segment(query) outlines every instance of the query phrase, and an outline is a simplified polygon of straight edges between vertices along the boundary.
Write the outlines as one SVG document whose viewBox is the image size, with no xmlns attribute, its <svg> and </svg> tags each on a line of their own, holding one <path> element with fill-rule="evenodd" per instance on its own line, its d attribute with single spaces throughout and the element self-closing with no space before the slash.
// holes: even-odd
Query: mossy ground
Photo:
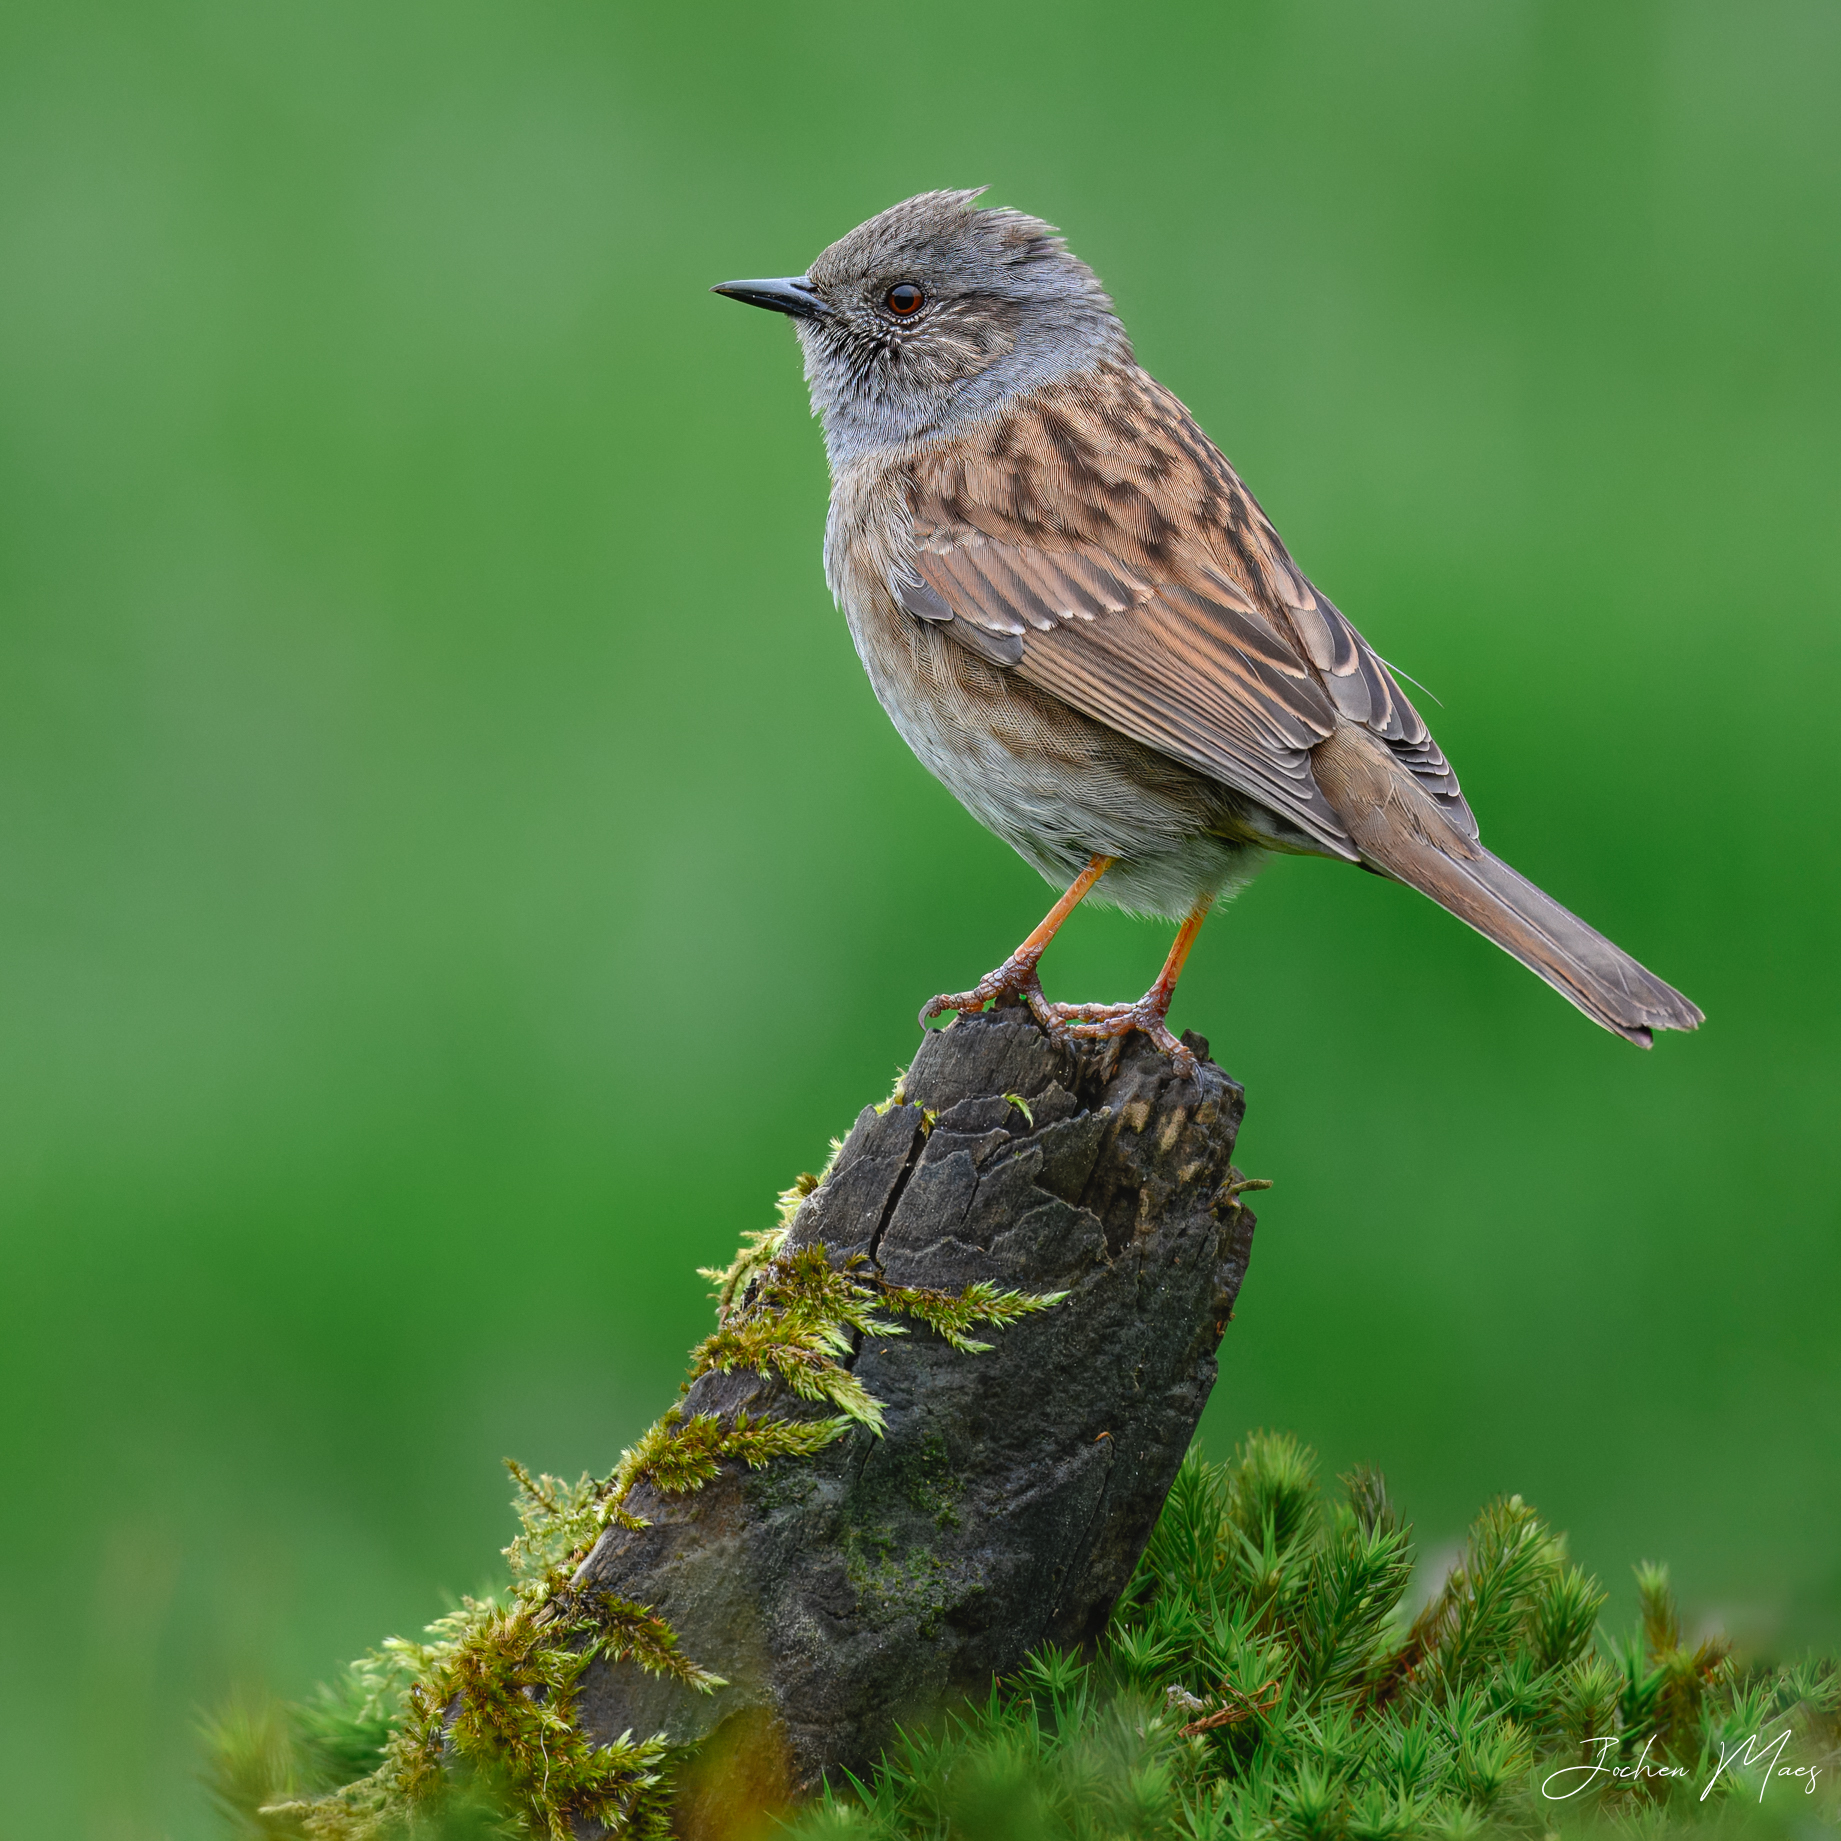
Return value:
<svg viewBox="0 0 1841 1841">
<path fill-rule="evenodd" d="M 868 1782 L 839 1786 L 789 1823 L 796 1841 L 1108 1841 L 1117 1836 L 1152 1841 L 1463 1841 L 1486 1835 L 1541 1837 L 1608 1829 L 1639 1835 L 1745 1828 L 1794 1835 L 1834 1832 L 1841 1747 L 1841 1678 L 1832 1662 L 1742 1668 L 1719 1641 L 1684 1642 L 1664 1568 L 1639 1567 L 1642 1626 L 1620 1640 L 1598 1629 L 1604 1593 L 1519 1497 L 1490 1503 L 1473 1524 L 1462 1559 L 1415 1618 L 1402 1610 L 1415 1565 L 1410 1540 L 1376 1472 L 1355 1473 L 1326 1499 L 1311 1454 L 1289 1437 L 1259 1434 L 1226 1466 L 1188 1458 L 1132 1583 L 1092 1658 L 1042 1651 L 980 1704 L 903 1738 Z"/>
<path fill-rule="evenodd" d="M 1462 1559 L 1413 1618 L 1402 1610 L 1415 1565 L 1410 1539 L 1375 1472 L 1356 1473 L 1326 1497 L 1309 1453 L 1288 1437 L 1258 1434 L 1225 1466 L 1187 1459 L 1132 1583 L 1091 1658 L 1042 1650 L 984 1700 L 905 1736 L 866 1783 L 844 1783 L 786 1821 L 796 1841 L 1385 1841 L 1697 1832 L 1813 1836 L 1835 1832 L 1841 1764 L 1841 1674 L 1832 1661 L 1741 1667 L 1718 1640 L 1685 1641 L 1663 1568 L 1640 1566 L 1641 1627 L 1619 1638 L 1598 1628 L 1604 1594 L 1527 1504 L 1513 1497 L 1490 1504 L 1473 1524 Z M 554 1833 L 503 1755 L 462 1736 L 435 1775 L 436 1792 L 389 1807 L 369 1787 L 414 1720 L 429 1647 L 394 1645 L 355 1666 L 341 1690 L 294 1709 L 233 1709 L 216 1723 L 216 1784 L 231 1825 L 246 1836 L 340 1835 L 339 1820 L 370 1821 L 369 1834 L 437 1838 Z M 621 1834 L 664 1833 L 672 1759 L 658 1746 L 595 1759 L 573 1751 L 562 1726 L 574 1662 L 530 1643 L 516 1609 L 491 1612 L 486 1652 L 515 1688 L 543 1683 L 550 1703 L 507 1710 L 490 1696 L 476 1730 L 537 1720 L 582 1804 L 593 1795 Z M 526 1566 L 550 1553 L 540 1479 L 520 1480 Z M 866 1540 L 859 1558 L 871 1583 L 925 1595 L 906 1554 L 874 1553 Z M 354 1786 L 316 1804 L 274 1795 L 281 1781 Z M 632 1642 L 669 1646 L 669 1632 L 624 1605 Z"/>
<path fill-rule="evenodd" d="M 1607 1826 L 1656 1836 L 1683 1826 L 1833 1833 L 1841 1762 L 1841 1676 L 1832 1662 L 1742 1668 L 1718 1641 L 1684 1642 L 1663 1568 L 1638 1568 L 1643 1624 L 1621 1640 L 1599 1631 L 1603 1592 L 1519 1497 L 1490 1503 L 1474 1523 L 1463 1559 L 1415 1617 L 1403 1609 L 1415 1567 L 1411 1541 L 1377 1472 L 1354 1472 L 1326 1497 L 1310 1453 L 1285 1436 L 1256 1435 L 1227 1466 L 1187 1459 L 1135 1575 L 1093 1656 L 1040 1652 L 981 1703 L 903 1738 L 868 1782 L 843 1784 L 788 1819 L 793 1836 L 892 1841 L 1464 1841 L 1486 1834 L 1543 1837 Z M 805 1177 L 782 1197 L 782 1225 L 751 1236 L 717 1281 L 718 1327 L 692 1355 L 691 1375 L 742 1368 L 773 1375 L 828 1415 L 794 1419 L 667 1412 L 604 1478 L 534 1476 L 512 1463 L 519 1524 L 502 1593 L 464 1602 L 417 1641 L 391 1639 L 304 1705 L 234 1703 L 209 1725 L 211 1783 L 230 1829 L 252 1841 L 456 1841 L 476 1835 L 567 1838 L 585 1821 L 632 1838 L 668 1834 L 674 1757 L 658 1738 L 591 1744 L 569 1717 L 580 1674 L 601 1653 L 706 1689 L 718 1683 L 646 1607 L 575 1588 L 576 1567 L 609 1524 L 635 1524 L 631 1494 L 641 1481 L 668 1495 L 699 1489 L 727 1462 L 746 1465 L 763 1492 L 804 1488 L 800 1463 L 852 1425 L 878 1429 L 882 1410 L 845 1364 L 855 1336 L 905 1334 L 896 1316 L 918 1318 L 967 1355 L 989 1347 L 970 1336 L 1057 1302 L 976 1285 L 957 1295 L 891 1287 L 860 1261 L 835 1266 L 822 1247 L 787 1251 L 787 1222 L 818 1179 Z M 845 1565 L 859 1590 L 925 1614 L 941 1597 L 938 1558 L 913 1533 L 915 1518 L 955 1527 L 958 1495 L 942 1445 L 895 1469 L 845 1532 Z"/>
</svg>

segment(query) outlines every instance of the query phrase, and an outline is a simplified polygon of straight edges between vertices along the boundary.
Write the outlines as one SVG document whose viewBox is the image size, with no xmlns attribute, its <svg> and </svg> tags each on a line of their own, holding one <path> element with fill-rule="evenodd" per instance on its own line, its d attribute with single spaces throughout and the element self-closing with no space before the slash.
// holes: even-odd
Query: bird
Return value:
<svg viewBox="0 0 1841 1841">
<path fill-rule="evenodd" d="M 1181 401 L 1142 369 L 1110 296 L 1053 225 L 1009 207 L 982 206 L 974 188 L 928 191 L 887 208 L 831 244 L 798 276 L 717 283 L 712 292 L 790 318 L 830 464 L 824 571 L 878 700 L 911 750 L 972 814 L 1063 892 L 1039 926 L 970 990 L 932 997 L 919 1021 L 1022 1002 L 1057 1042 L 1149 1036 L 1179 1076 L 1194 1076 L 1197 1058 L 1166 1024 L 1176 984 L 1206 913 L 1278 853 L 1327 856 L 1412 886 L 1512 955 L 1603 1028 L 1647 1049 L 1657 1029 L 1694 1030 L 1705 1018 L 1694 1004 L 1486 849 L 1453 768 L 1386 662 L 1298 567 L 1254 497 Z M 1038 971 L 1046 946 L 1084 898 L 1180 922 L 1161 975 L 1131 1003 L 1049 1002 Z"/>
</svg>

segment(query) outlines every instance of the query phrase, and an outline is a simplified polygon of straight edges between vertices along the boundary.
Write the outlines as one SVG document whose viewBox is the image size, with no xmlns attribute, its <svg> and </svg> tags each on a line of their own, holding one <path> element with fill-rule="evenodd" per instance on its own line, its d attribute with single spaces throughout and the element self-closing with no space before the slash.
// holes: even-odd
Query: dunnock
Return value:
<svg viewBox="0 0 1841 1841">
<path fill-rule="evenodd" d="M 1273 851 L 1329 855 L 1411 884 L 1512 954 L 1599 1024 L 1645 1047 L 1654 1028 L 1695 1029 L 1699 1009 L 1486 850 L 1448 762 L 1385 663 L 1295 565 L 1259 506 L 1180 401 L 1140 369 L 1109 296 L 1049 225 L 1010 209 L 977 209 L 978 191 L 937 191 L 897 204 L 835 242 L 798 278 L 723 283 L 715 292 L 793 317 L 833 476 L 825 568 L 879 700 L 912 750 L 973 814 L 1066 893 L 1013 955 L 968 992 L 933 998 L 921 1020 L 1019 997 L 1056 1038 L 1148 1033 L 1185 1074 L 1195 1061 L 1164 1023 L 1177 978 L 1210 902 L 1244 884 Z M 1183 921 L 1161 976 L 1140 1001 L 1121 1005 L 1049 1003 L 1036 967 L 1056 928 L 1096 885 L 1101 900 Z"/>
</svg>

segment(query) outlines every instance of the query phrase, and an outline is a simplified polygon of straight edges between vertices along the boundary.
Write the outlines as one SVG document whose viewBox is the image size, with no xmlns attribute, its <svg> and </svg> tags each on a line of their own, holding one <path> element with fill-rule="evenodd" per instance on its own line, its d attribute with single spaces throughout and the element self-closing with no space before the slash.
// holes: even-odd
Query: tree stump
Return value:
<svg viewBox="0 0 1841 1841">
<path fill-rule="evenodd" d="M 623 1661 L 591 1664 L 575 1708 L 595 1740 L 658 1732 L 700 1749 L 678 1796 L 678 1831 L 694 1838 L 736 1834 L 746 1811 L 772 1807 L 842 1769 L 865 1772 L 897 1728 L 989 1684 L 1040 1644 L 1087 1645 L 1100 1633 L 1144 1546 L 1215 1381 L 1215 1354 L 1246 1269 L 1255 1219 L 1239 1200 L 1231 1159 L 1245 1098 L 1190 1034 L 1199 1073 L 1181 1080 L 1140 1035 L 1083 1055 L 1055 1046 L 1021 1007 L 968 1016 L 925 1039 L 896 1104 L 861 1113 L 826 1179 L 798 1208 L 788 1246 L 824 1245 L 836 1266 L 859 1254 L 888 1283 L 956 1292 L 977 1279 L 1032 1293 L 1068 1292 L 1064 1302 L 995 1332 L 988 1353 L 964 1353 L 918 1323 L 903 1338 L 859 1337 L 850 1368 L 887 1410 L 884 1436 L 859 1428 L 812 1459 L 778 1460 L 757 1473 L 731 1462 L 701 1491 L 668 1497 L 641 1482 L 627 1505 L 651 1525 L 608 1528 L 580 1569 L 576 1583 L 650 1606 L 673 1626 L 688 1657 L 729 1684 L 706 1696 Z M 813 1415 L 821 1411 L 769 1376 L 705 1374 L 684 1401 L 685 1413 Z"/>
</svg>

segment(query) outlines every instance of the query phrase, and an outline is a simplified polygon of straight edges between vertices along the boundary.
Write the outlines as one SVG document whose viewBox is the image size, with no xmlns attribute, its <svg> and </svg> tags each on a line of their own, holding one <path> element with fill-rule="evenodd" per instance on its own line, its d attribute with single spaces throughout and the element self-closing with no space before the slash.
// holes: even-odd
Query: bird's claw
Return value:
<svg viewBox="0 0 1841 1841">
<path fill-rule="evenodd" d="M 1076 1040 L 1105 1040 L 1122 1037 L 1134 1031 L 1144 1033 L 1171 1064 L 1173 1070 L 1181 1079 L 1195 1076 L 1198 1064 L 1194 1053 L 1171 1033 L 1166 1024 L 1167 1000 L 1160 1002 L 1155 992 L 1130 1004 L 1046 1004 L 1055 1022 L 1050 1031 Z"/>
<path fill-rule="evenodd" d="M 986 1004 L 1007 997 L 1024 1001 L 1038 1022 L 1056 1042 L 1066 1041 L 1066 1032 L 1043 993 L 1037 970 L 1039 955 L 1017 953 L 983 978 L 970 992 L 936 995 L 921 1010 L 919 1020 L 922 1027 L 948 1012 L 971 1013 L 982 1010 Z"/>
<path fill-rule="evenodd" d="M 1083 1040 L 1104 1041 L 1122 1038 L 1134 1031 L 1144 1033 L 1168 1060 L 1179 1078 L 1191 1078 L 1197 1073 L 1197 1056 L 1166 1027 L 1169 996 L 1157 988 L 1136 1002 L 1119 1004 L 1053 1004 L 1045 998 L 1036 968 L 1039 955 L 1015 953 L 968 992 L 934 996 L 919 1014 L 922 1027 L 948 1012 L 972 1013 L 982 1010 L 986 1004 L 1006 998 L 1025 1002 L 1036 1020 L 1053 1041 L 1064 1046 Z"/>
</svg>

